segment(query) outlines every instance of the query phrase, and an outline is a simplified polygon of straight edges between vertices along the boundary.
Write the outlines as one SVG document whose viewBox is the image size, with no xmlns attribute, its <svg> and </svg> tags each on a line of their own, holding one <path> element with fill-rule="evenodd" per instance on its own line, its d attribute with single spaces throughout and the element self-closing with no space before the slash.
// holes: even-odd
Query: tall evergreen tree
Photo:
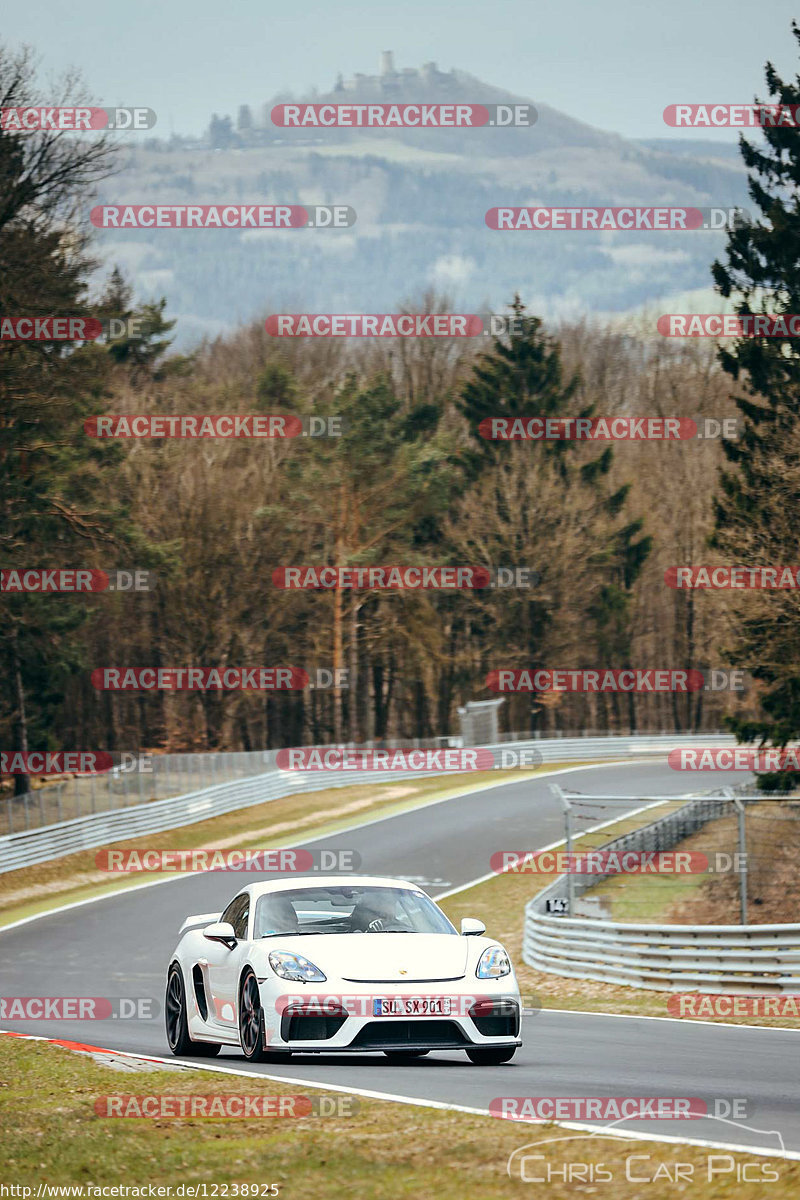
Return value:
<svg viewBox="0 0 800 1200">
<path fill-rule="evenodd" d="M 107 482 L 123 450 L 87 437 L 82 426 L 103 395 L 110 362 L 96 347 L 61 341 L 0 342 L 0 559 L 4 568 L 102 566 L 98 557 L 131 533 L 123 500 Z M 0 131 L 0 313 L 10 317 L 89 316 L 86 281 L 93 266 L 84 225 L 77 218 L 93 184 L 110 172 L 113 158 L 105 141 L 66 139 L 56 132 Z M 61 698 L 66 678 L 81 660 L 77 631 L 89 612 L 85 597 L 7 593 L 0 630 L 0 660 L 4 660 L 6 688 L 0 695 L 0 718 L 10 726 L 14 750 L 40 749 L 47 744 L 49 718 Z M 37 93 L 33 63 L 28 52 L 15 55 L 0 47 L 0 107 L 28 107 L 43 103 Z M 74 104 L 86 101 L 75 80 L 65 80 L 59 103 Z M 27 777 L 15 779 L 17 793 L 27 789 Z"/>
<path fill-rule="evenodd" d="M 585 638 L 587 665 L 630 666 L 630 630 L 627 615 L 632 587 L 651 548 L 652 538 L 642 535 L 643 521 L 622 519 L 630 486 L 610 487 L 608 481 L 614 454 L 610 446 L 577 464 L 576 443 L 567 440 L 518 445 L 481 438 L 479 424 L 489 417 L 528 418 L 592 417 L 595 406 L 580 403 L 580 377 L 565 379 L 559 343 L 544 332 L 540 318 L 528 316 L 518 295 L 510 306 L 514 321 L 507 336 L 496 338 L 490 352 L 481 356 L 457 406 L 468 422 L 473 445 L 461 456 L 467 476 L 476 480 L 487 468 L 496 481 L 493 491 L 496 511 L 515 532 L 514 565 L 537 565 L 536 511 L 522 512 L 510 497 L 518 496 L 520 506 L 528 502 L 524 485 L 525 455 L 538 455 L 549 462 L 569 503 L 583 505 L 587 522 L 598 534 L 591 562 L 598 581 L 587 612 L 590 623 Z M 514 607 L 515 636 L 507 642 L 529 657 L 524 666 L 544 665 L 541 658 L 553 612 L 553 600 L 546 588 L 517 601 Z M 510 597 L 494 593 L 488 604 L 510 616 Z M 635 725 L 634 710 L 631 702 L 626 723 Z M 515 474 L 520 485 L 516 490 L 512 484 Z"/>
<path fill-rule="evenodd" d="M 740 385 L 742 394 L 735 399 L 742 415 L 740 439 L 722 443 L 729 464 L 721 474 L 712 544 L 733 561 L 746 560 L 747 565 L 794 565 L 800 561 L 800 543 L 794 519 L 785 520 L 800 504 L 800 351 L 794 338 L 780 337 L 745 337 L 719 351 L 721 365 Z M 748 191 L 757 211 L 755 220 L 732 229 L 728 235 L 725 262 L 715 261 L 711 270 L 720 295 L 733 299 L 737 314 L 800 314 L 800 146 L 796 127 L 764 124 L 764 142 L 756 144 L 740 136 L 740 151 L 748 172 Z M 782 746 L 800 734 L 800 611 L 794 595 L 772 592 L 744 596 L 731 647 L 732 662 L 749 670 L 761 686 L 762 718 L 730 722 L 740 741 Z M 800 105 L 800 74 L 791 82 L 783 81 L 768 61 L 764 73 L 771 104 Z M 765 786 L 778 786 L 788 781 L 778 776 L 762 777 Z M 800 27 L 793 22 L 792 32 L 800 47 Z"/>
</svg>

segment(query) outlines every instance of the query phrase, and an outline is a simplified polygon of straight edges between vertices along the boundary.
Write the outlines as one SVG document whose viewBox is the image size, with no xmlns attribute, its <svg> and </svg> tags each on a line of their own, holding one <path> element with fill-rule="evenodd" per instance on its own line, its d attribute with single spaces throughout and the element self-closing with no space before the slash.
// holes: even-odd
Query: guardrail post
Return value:
<svg viewBox="0 0 800 1200">
<path fill-rule="evenodd" d="M 723 788 L 723 793 L 732 800 L 737 810 L 738 822 L 738 841 L 740 888 L 740 920 L 742 925 L 748 925 L 747 900 L 747 863 L 746 840 L 746 820 L 745 807 L 742 801 L 736 796 L 731 788 Z"/>
<path fill-rule="evenodd" d="M 574 874 L 572 870 L 572 834 L 571 805 L 565 794 L 559 785 L 551 784 L 550 789 L 564 808 L 565 822 L 565 838 L 568 869 L 567 874 L 567 886 L 568 916 L 572 918 L 574 907 Z"/>
</svg>

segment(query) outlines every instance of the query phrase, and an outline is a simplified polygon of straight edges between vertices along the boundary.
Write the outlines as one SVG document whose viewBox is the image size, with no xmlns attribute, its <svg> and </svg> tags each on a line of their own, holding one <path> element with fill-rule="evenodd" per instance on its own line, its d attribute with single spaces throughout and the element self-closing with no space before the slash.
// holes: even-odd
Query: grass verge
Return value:
<svg viewBox="0 0 800 1200">
<path fill-rule="evenodd" d="M 524 908 L 527 902 L 552 880 L 552 876 L 543 877 L 527 873 L 508 872 L 442 899 L 438 903 L 457 926 L 463 916 L 477 917 L 485 922 L 489 935 L 498 938 L 506 946 L 515 964 L 521 991 L 535 994 L 541 1008 L 600 1012 L 638 1016 L 669 1016 L 667 1002 L 672 993 L 587 980 L 572 979 L 538 971 L 522 962 Z M 625 818 L 601 831 L 585 835 L 575 848 L 595 848 L 653 819 L 653 814 L 644 813 L 634 818 Z M 724 1022 L 795 1029 L 800 1028 L 800 1020 L 791 1017 L 729 1016 Z M 663 805 L 657 810 L 660 817 L 672 810 L 673 805 Z"/>
<path fill-rule="evenodd" d="M 740 879 L 735 858 L 738 847 L 737 814 L 732 813 L 709 823 L 676 845 L 676 850 L 705 854 L 712 862 L 715 855 L 723 855 L 733 869 L 715 874 L 649 875 L 617 875 L 603 881 L 590 893 L 607 908 L 611 921 L 663 924 L 738 924 L 740 920 Z M 800 923 L 800 890 L 797 885 L 797 862 L 800 855 L 800 803 L 787 801 L 749 805 L 746 812 L 748 924 Z"/>
<path fill-rule="evenodd" d="M 557 1172 L 546 1187 L 550 1200 L 562 1200 L 595 1189 L 564 1180 L 565 1164 L 602 1165 L 614 1178 L 608 1194 L 623 1200 L 643 1196 L 642 1183 L 629 1181 L 625 1173 L 668 1181 L 678 1163 L 691 1166 L 692 1196 L 720 1197 L 748 1160 L 752 1179 L 766 1171 L 778 1173 L 768 1192 L 776 1200 L 784 1200 L 800 1192 L 800 1162 L 718 1152 L 712 1162 L 726 1171 L 708 1182 L 709 1159 L 716 1152 L 698 1147 L 606 1138 L 550 1142 L 570 1132 L 554 1126 L 512 1123 L 488 1117 L 359 1098 L 358 1112 L 348 1117 L 224 1119 L 109 1119 L 96 1116 L 93 1103 L 100 1096 L 213 1094 L 296 1095 L 305 1092 L 300 1085 L 168 1069 L 143 1073 L 122 1072 L 54 1046 L 0 1038 L 0 1104 L 5 1182 L 19 1186 L 60 1185 L 83 1184 L 85 1200 L 92 1200 L 86 1185 L 171 1186 L 174 1197 L 180 1185 L 220 1185 L 259 1185 L 277 1184 L 282 1200 L 311 1200 L 334 1195 L 345 1200 L 461 1199 L 466 1195 L 488 1200 L 534 1194 L 529 1183 L 507 1177 L 506 1165 L 513 1150 L 538 1142 L 526 1152 L 544 1154 L 546 1161 L 528 1164 L 531 1173 Z M 737 1200 L 763 1197 L 764 1182 L 741 1182 L 736 1185 Z M 392 1090 L 392 1068 L 388 1065 L 375 1086 Z M 311 1089 L 309 1095 L 334 1095 Z"/>
</svg>

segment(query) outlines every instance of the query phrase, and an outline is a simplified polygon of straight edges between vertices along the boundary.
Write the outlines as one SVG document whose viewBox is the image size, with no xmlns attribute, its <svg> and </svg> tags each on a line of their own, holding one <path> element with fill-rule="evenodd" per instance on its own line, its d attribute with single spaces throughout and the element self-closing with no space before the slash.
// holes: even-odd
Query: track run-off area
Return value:
<svg viewBox="0 0 800 1200">
<path fill-rule="evenodd" d="M 696 1143 L 800 1158 L 800 1108 L 796 1099 L 800 1065 L 800 1031 L 685 1020 L 547 1009 L 523 1015 L 523 1045 L 511 1062 L 497 1067 L 475 1067 L 462 1052 L 434 1053 L 404 1066 L 378 1055 L 295 1055 L 285 1064 L 249 1064 L 241 1054 L 226 1048 L 213 1060 L 185 1060 L 205 1071 L 234 1072 L 396 1100 L 485 1112 L 498 1097 L 719 1097 L 747 1099 L 747 1122 L 722 1119 L 624 1121 L 608 1131 L 636 1138 Z M 162 1021 L 166 971 L 182 922 L 188 914 L 221 911 L 242 882 L 228 871 L 174 876 L 52 911 L 0 930 L 0 993 L 4 996 L 119 996 L 156 999 L 159 1015 L 149 1020 L 3 1021 L 3 1030 L 84 1044 L 171 1062 Z M 494 850 L 511 847 L 540 850 L 563 840 L 563 811 L 548 786 L 556 774 L 559 785 L 585 794 L 629 796 L 613 808 L 615 817 L 639 808 L 649 796 L 682 795 L 695 784 L 660 760 L 575 768 L 487 787 L 296 844 L 358 851 L 362 872 L 412 880 L 439 898 L 490 875 L 489 856 Z M 743 782 L 747 775 L 718 772 L 713 787 Z M 601 1129 L 603 1125 L 565 1122 L 567 1129 Z M 248 872 L 248 882 L 267 877 Z"/>
</svg>

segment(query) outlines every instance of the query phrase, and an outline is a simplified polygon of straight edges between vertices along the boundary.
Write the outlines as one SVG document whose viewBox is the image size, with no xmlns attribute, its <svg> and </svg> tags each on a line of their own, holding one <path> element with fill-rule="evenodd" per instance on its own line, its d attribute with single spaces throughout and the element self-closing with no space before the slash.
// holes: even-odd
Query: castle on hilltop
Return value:
<svg viewBox="0 0 800 1200">
<path fill-rule="evenodd" d="M 442 73 L 434 62 L 425 63 L 421 68 L 404 68 L 398 72 L 394 65 L 393 51 L 385 51 L 381 54 L 379 75 L 358 74 L 345 81 L 340 73 L 331 92 L 321 96 L 313 89 L 310 102 L 325 100 L 332 103 L 350 102 L 353 97 L 360 101 L 377 101 L 400 102 L 438 99 L 449 92 L 452 99 L 459 98 L 465 77 L 454 70 Z M 214 115 L 206 135 L 206 142 L 216 149 L 244 147 L 279 142 L 284 136 L 281 129 L 272 125 L 271 112 L 275 99 L 254 110 L 247 103 L 240 106 L 235 128 L 229 117 L 220 118 Z M 304 133 L 304 144 L 320 142 L 332 135 L 330 130 L 310 129 Z"/>
<path fill-rule="evenodd" d="M 340 74 L 333 92 L 356 92 L 374 97 L 388 96 L 406 90 L 408 85 L 445 86 L 456 83 L 456 72 L 452 71 L 448 73 L 439 71 L 435 62 L 427 62 L 420 68 L 404 68 L 399 71 L 394 67 L 393 51 L 385 51 L 381 54 L 380 73 L 376 75 L 357 73 L 351 79 L 343 80 Z"/>
</svg>

